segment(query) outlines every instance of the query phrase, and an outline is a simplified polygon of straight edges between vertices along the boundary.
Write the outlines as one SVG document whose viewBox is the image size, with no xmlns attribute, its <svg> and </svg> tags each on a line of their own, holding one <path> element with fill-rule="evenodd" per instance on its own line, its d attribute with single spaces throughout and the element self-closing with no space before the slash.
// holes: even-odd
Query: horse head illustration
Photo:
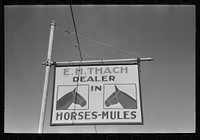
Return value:
<svg viewBox="0 0 200 140">
<path fill-rule="evenodd" d="M 57 101 L 56 109 L 59 110 L 67 110 L 72 103 L 74 103 L 80 105 L 82 107 L 84 107 L 86 105 L 86 101 L 81 95 L 76 92 L 76 87 L 74 90 L 66 94 Z"/>
<path fill-rule="evenodd" d="M 105 103 L 106 107 L 108 107 L 115 104 L 120 103 L 124 109 L 136 109 L 137 107 L 137 101 L 130 96 L 124 92 L 119 90 L 117 86 L 115 84 L 115 92 L 114 92 L 106 99 Z"/>
</svg>

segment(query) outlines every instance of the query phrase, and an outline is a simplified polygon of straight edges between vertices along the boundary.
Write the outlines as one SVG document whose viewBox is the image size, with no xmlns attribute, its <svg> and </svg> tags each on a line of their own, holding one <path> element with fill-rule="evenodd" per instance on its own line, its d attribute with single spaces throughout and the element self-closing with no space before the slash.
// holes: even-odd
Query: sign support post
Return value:
<svg viewBox="0 0 200 140">
<path fill-rule="evenodd" d="M 43 90 L 43 94 L 41 108 L 39 123 L 38 129 L 38 133 L 42 133 L 44 124 L 45 111 L 46 107 L 47 96 L 48 92 L 47 94 L 48 90 L 48 85 L 50 73 L 50 68 L 52 63 L 51 61 L 52 49 L 53 41 L 54 31 L 55 25 L 55 21 L 53 20 L 50 25 L 50 30 L 49 41 L 48 50 L 47 59 L 45 63 L 46 66 L 45 77 Z"/>
</svg>

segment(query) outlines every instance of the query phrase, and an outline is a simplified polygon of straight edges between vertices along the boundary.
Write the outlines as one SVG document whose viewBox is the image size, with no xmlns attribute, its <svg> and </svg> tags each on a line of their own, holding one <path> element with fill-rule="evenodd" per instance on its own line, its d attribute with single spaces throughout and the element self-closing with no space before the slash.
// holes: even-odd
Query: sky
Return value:
<svg viewBox="0 0 200 140">
<path fill-rule="evenodd" d="M 195 132 L 195 33 L 196 29 L 195 20 L 195 6 L 191 5 L 145 6 L 140 5 L 106 6 L 102 5 L 96 6 L 80 6 L 73 6 L 74 15 L 78 33 L 82 35 L 115 47 L 137 54 L 133 56 L 101 45 L 86 39 L 79 37 L 80 47 L 95 59 L 123 59 L 134 58 L 138 56 L 143 57 L 151 57 L 156 60 L 149 62 L 141 62 L 141 87 L 144 125 L 96 125 L 97 133 L 164 133 Z M 4 131 L 14 133 L 37 133 L 42 99 L 42 95 L 45 71 L 45 67 L 40 64 L 46 60 L 47 55 L 50 27 L 51 20 L 55 20 L 56 26 L 65 29 L 74 31 L 74 29 L 69 5 L 58 6 L 48 5 L 23 5 L 18 6 L 11 5 L 4 8 L 5 62 L 5 108 L 4 113 L 5 117 L 4 126 Z M 80 60 L 79 53 L 77 49 L 70 42 L 76 43 L 75 36 L 66 33 L 56 28 L 54 33 L 52 61 L 65 61 Z M 44 133 L 95 133 L 95 125 L 73 126 L 50 126 L 50 122 L 53 87 L 53 72 L 51 69 L 44 129 Z M 83 54 L 83 60 L 90 60 L 91 58 Z"/>
</svg>

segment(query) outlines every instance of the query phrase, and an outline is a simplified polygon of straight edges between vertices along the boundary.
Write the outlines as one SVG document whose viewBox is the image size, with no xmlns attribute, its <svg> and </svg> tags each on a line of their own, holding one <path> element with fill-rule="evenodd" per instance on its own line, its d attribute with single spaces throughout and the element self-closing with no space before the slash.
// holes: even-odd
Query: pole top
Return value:
<svg viewBox="0 0 200 140">
<path fill-rule="evenodd" d="M 55 21 L 53 19 L 50 25 L 51 26 L 55 26 Z"/>
</svg>

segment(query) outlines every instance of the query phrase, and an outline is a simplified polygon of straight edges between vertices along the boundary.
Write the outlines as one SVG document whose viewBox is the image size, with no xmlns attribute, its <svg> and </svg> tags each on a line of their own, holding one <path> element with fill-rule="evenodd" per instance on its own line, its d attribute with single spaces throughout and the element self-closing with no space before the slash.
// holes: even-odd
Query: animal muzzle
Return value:
<svg viewBox="0 0 200 140">
<path fill-rule="evenodd" d="M 110 104 L 106 99 L 105 104 L 107 108 L 108 106 L 109 108 Z"/>
<path fill-rule="evenodd" d="M 83 107 L 86 105 L 86 101 L 85 100 L 80 104 L 82 108 Z"/>
</svg>

